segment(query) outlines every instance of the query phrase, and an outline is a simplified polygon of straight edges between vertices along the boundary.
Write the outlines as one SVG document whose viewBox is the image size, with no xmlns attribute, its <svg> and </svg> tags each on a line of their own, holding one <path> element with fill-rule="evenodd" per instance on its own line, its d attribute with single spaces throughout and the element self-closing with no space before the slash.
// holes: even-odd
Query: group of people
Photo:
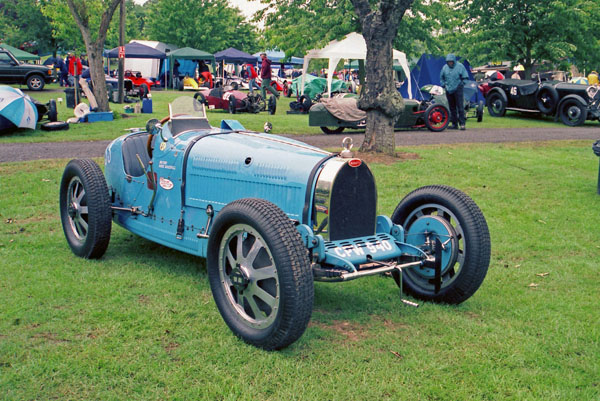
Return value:
<svg viewBox="0 0 600 401">
<path fill-rule="evenodd" d="M 58 70 L 59 85 L 66 87 L 74 86 L 76 77 L 82 75 L 83 71 L 83 66 L 88 66 L 88 62 L 83 55 L 76 56 L 72 53 L 68 53 L 67 57 L 63 60 L 61 56 L 53 56 L 48 59 L 47 63 L 52 64 L 54 68 Z"/>
</svg>

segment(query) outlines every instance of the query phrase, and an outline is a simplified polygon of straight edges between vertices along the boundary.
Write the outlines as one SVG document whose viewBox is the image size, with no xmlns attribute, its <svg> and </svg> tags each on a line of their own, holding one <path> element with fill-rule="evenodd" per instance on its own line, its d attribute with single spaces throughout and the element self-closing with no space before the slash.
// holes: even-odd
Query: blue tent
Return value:
<svg viewBox="0 0 600 401">
<path fill-rule="evenodd" d="M 239 64 L 252 63 L 256 64 L 257 60 L 256 57 L 242 51 L 230 47 L 230 48 L 221 51 L 214 54 L 215 60 L 218 62 L 224 61 L 230 64 Z"/>
<path fill-rule="evenodd" d="M 136 42 L 132 42 L 124 45 L 125 51 L 125 58 L 160 59 L 166 58 L 166 54 L 163 52 L 148 46 Z M 118 58 L 118 52 L 119 48 L 117 47 L 112 49 L 106 53 L 106 57 L 111 58 Z"/>
<path fill-rule="evenodd" d="M 445 57 L 440 57 L 428 54 L 423 54 L 420 58 L 415 67 L 411 70 L 412 98 L 418 100 L 422 100 L 423 98 L 420 88 L 429 84 L 440 85 L 440 74 L 442 67 L 446 64 Z M 457 60 L 464 65 L 471 80 L 475 80 L 471 72 L 470 62 L 457 56 Z M 408 83 L 406 80 L 402 85 L 399 90 L 401 94 L 404 98 L 408 98 Z M 470 101 L 477 102 L 484 99 L 482 93 L 478 90 Z"/>
</svg>

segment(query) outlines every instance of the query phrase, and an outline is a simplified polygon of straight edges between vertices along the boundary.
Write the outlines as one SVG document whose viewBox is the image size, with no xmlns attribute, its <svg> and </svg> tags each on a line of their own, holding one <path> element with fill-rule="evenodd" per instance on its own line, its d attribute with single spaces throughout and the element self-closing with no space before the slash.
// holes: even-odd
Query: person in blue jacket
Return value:
<svg viewBox="0 0 600 401">
<path fill-rule="evenodd" d="M 448 54 L 446 58 L 446 64 L 442 69 L 440 75 L 441 86 L 445 89 L 450 111 L 452 124 L 450 129 L 456 129 L 460 127 L 461 130 L 465 130 L 465 122 L 464 99 L 463 90 L 465 83 L 469 80 L 467 71 L 462 63 L 457 63 L 456 58 L 454 54 Z"/>
</svg>

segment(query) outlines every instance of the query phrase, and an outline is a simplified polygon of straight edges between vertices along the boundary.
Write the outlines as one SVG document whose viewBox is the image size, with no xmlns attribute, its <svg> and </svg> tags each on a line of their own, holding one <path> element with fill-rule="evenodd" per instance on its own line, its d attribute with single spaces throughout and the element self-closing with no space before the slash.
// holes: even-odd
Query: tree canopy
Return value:
<svg viewBox="0 0 600 401">
<path fill-rule="evenodd" d="M 149 3 L 145 24 L 145 31 L 149 39 L 175 44 L 180 47 L 191 47 L 213 53 L 230 47 L 234 47 L 250 53 L 258 49 L 257 36 L 254 26 L 244 22 L 245 18 L 237 8 L 232 8 L 226 0 L 200 0 L 196 1 L 184 0 L 162 0 Z"/>
</svg>

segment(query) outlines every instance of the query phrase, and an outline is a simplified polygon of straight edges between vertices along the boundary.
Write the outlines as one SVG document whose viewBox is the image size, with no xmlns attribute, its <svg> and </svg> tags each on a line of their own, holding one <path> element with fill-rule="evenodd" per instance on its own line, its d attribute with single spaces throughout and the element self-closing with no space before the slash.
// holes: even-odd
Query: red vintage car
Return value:
<svg viewBox="0 0 600 401">
<path fill-rule="evenodd" d="M 274 96 L 270 96 L 267 103 L 259 93 L 248 94 L 235 90 L 226 90 L 222 87 L 211 89 L 204 89 L 196 93 L 193 98 L 204 104 L 210 109 L 218 109 L 227 110 L 233 114 L 243 112 L 258 113 L 266 110 L 271 114 L 275 114 L 276 110 L 276 100 Z"/>
<path fill-rule="evenodd" d="M 148 78 L 143 78 L 141 72 L 137 71 L 126 70 L 124 73 L 124 77 L 132 81 L 134 88 L 137 88 L 140 92 L 145 94 L 150 92 L 150 87 L 156 83 Z"/>
</svg>

